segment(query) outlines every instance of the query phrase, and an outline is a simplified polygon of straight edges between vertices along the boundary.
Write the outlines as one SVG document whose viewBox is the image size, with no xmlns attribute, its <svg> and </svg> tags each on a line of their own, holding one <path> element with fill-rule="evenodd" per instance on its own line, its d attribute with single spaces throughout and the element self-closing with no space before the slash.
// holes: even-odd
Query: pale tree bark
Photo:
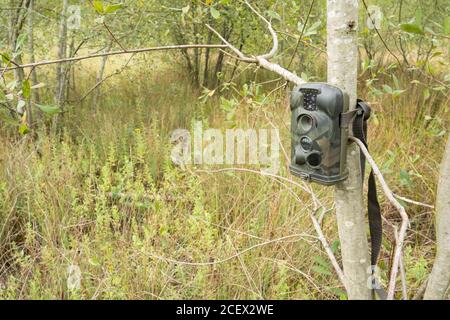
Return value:
<svg viewBox="0 0 450 320">
<path fill-rule="evenodd" d="M 34 40 L 34 23 L 33 19 L 34 11 L 33 13 L 34 7 L 34 0 L 30 0 L 28 10 L 28 19 L 27 23 L 28 27 L 28 43 L 29 63 L 35 63 Z M 38 84 L 37 74 L 37 70 L 32 70 L 30 76 L 31 80 L 31 84 L 34 85 Z M 31 125 L 33 118 L 32 110 L 30 104 L 28 104 L 27 108 L 28 120 Z M 32 90 L 31 94 L 33 99 L 35 103 L 39 103 L 39 94 L 37 90 Z"/>
<path fill-rule="evenodd" d="M 450 286 L 450 136 L 447 141 L 445 152 L 441 165 L 436 200 L 436 230 L 437 252 L 433 268 L 429 278 L 427 287 L 425 292 L 424 299 L 428 300 L 433 299 L 446 299 L 446 293 Z"/>
<path fill-rule="evenodd" d="M 347 166 L 349 170 L 349 178 L 335 187 L 335 194 L 336 214 L 341 248 L 343 269 L 347 280 L 348 299 L 371 299 L 371 291 L 367 285 L 368 276 L 367 272 L 370 264 L 364 211 L 359 149 L 355 144 L 351 144 L 348 149 L 347 160 Z M 328 37 L 327 41 L 328 61 L 328 82 L 344 90 L 350 96 L 350 108 L 354 108 L 356 104 L 357 74 L 358 59 L 357 42 L 358 0 L 327 0 L 327 23 Z"/>
<path fill-rule="evenodd" d="M 22 47 L 19 48 L 19 43 L 22 41 L 19 41 L 20 36 L 25 24 L 27 15 L 27 9 L 30 4 L 30 0 L 25 0 L 17 1 L 11 0 L 10 4 L 13 9 L 10 16 L 9 27 L 9 44 L 14 60 L 16 64 L 22 64 Z M 21 118 L 25 115 L 26 123 L 30 128 L 31 122 L 31 108 L 29 99 L 25 99 L 22 95 L 20 98 L 25 100 L 25 107 L 18 108 L 17 111 Z M 19 68 L 14 70 L 14 78 L 17 84 L 17 86 L 19 89 L 22 85 L 25 78 L 24 70 Z"/>
<path fill-rule="evenodd" d="M 102 59 L 99 70 L 97 74 L 96 80 L 96 84 L 101 82 L 103 78 L 108 56 L 104 56 Z M 92 101 L 92 105 L 95 109 L 97 106 L 98 99 L 100 95 L 100 87 L 102 86 L 98 86 L 94 91 Z M 110 52 L 112 47 L 113 41 L 112 39 L 108 44 L 106 49 L 105 52 Z"/>
<path fill-rule="evenodd" d="M 63 0 L 60 21 L 59 32 L 58 55 L 58 59 L 62 59 L 66 58 L 67 54 L 67 17 L 66 17 L 68 5 L 68 0 Z M 64 64 L 58 64 L 56 68 L 56 83 L 55 98 L 55 102 L 59 107 L 61 104 L 64 100 L 64 96 L 65 90 L 64 91 L 65 79 L 65 71 Z"/>
<path fill-rule="evenodd" d="M 10 16 L 9 27 L 9 43 L 11 52 L 15 55 L 14 60 L 16 64 L 22 64 L 22 54 L 16 52 L 19 36 L 23 28 L 26 16 L 26 9 L 29 4 L 29 0 L 27 1 L 22 0 L 18 1 L 11 0 L 10 5 L 13 9 Z M 14 76 L 16 81 L 21 85 L 24 78 L 24 73 L 23 69 L 14 69 Z"/>
</svg>

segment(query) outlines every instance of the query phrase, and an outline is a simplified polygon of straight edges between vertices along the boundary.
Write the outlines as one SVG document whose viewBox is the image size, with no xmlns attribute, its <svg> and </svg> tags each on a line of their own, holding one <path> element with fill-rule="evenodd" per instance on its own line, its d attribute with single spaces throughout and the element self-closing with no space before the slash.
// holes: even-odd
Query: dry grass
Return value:
<svg viewBox="0 0 450 320">
<path fill-rule="evenodd" d="M 202 105 L 197 94 L 177 72 L 168 70 L 157 75 L 131 71 L 116 77 L 104 87 L 101 104 L 97 110 L 91 110 L 88 100 L 80 105 L 74 104 L 64 118 L 62 135 L 51 137 L 42 129 L 34 143 L 26 139 L 12 138 L 3 129 L 0 150 L 0 298 L 39 299 L 55 298 L 112 299 L 240 298 L 255 299 L 336 299 L 345 297 L 310 223 L 311 198 L 298 187 L 250 172 L 228 172 L 209 174 L 197 170 L 183 171 L 171 164 L 169 134 L 174 128 L 190 128 L 194 120 L 202 120 L 211 127 L 224 128 L 229 126 L 219 100 L 214 98 Z M 444 144 L 444 136 L 435 136 L 436 129 L 448 127 L 448 112 L 442 99 L 433 96 L 424 104 L 417 101 L 415 88 L 396 99 L 385 96 L 371 98 L 375 113 L 370 130 L 370 147 L 391 188 L 398 194 L 427 203 L 433 203 L 438 167 Z M 412 222 L 406 246 L 405 261 L 411 293 L 423 282 L 433 256 L 432 210 L 408 204 L 407 209 Z M 285 92 L 277 92 L 258 104 L 267 87 L 261 94 L 240 98 L 233 126 L 279 128 L 284 147 L 289 152 L 289 111 Z M 79 291 L 67 289 L 67 267 L 77 265 L 83 274 Z M 381 266 L 386 277 L 393 242 L 392 229 L 387 225 Z M 339 258 L 337 233 L 333 216 L 330 212 L 325 219 L 323 227 Z M 332 189 L 312 185 L 316 195 L 332 209 Z M 383 213 L 392 224 L 398 220 L 393 209 L 381 196 Z M 282 155 L 281 176 L 291 178 L 286 167 L 287 163 Z M 90 87 L 79 80 L 79 94 Z M 432 111 L 432 120 L 424 120 Z"/>
</svg>

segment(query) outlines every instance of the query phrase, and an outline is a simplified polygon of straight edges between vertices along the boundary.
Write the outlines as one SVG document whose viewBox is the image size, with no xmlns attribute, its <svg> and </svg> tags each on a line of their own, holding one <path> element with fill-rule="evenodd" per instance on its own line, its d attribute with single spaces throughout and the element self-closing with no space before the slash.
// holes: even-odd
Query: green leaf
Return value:
<svg viewBox="0 0 450 320">
<path fill-rule="evenodd" d="M 314 259 L 316 263 L 325 268 L 329 269 L 329 265 L 328 261 L 323 258 L 324 257 L 319 256 L 315 256 Z"/>
<path fill-rule="evenodd" d="M 281 17 L 280 16 L 277 12 L 270 10 L 269 11 L 268 9 L 267 14 L 270 18 L 275 19 L 281 21 Z"/>
<path fill-rule="evenodd" d="M 26 123 L 24 123 L 20 125 L 19 128 L 19 133 L 22 135 L 24 135 L 28 133 L 29 131 L 29 129 Z"/>
<path fill-rule="evenodd" d="M 325 275 L 332 276 L 332 272 L 331 274 L 330 270 L 318 265 L 316 265 L 312 267 L 312 270 L 317 273 Z"/>
<path fill-rule="evenodd" d="M 0 53 L 0 54 L 2 58 L 2 62 L 7 65 L 8 64 L 10 63 L 11 59 L 9 55 L 5 53 Z"/>
<path fill-rule="evenodd" d="M 35 104 L 35 106 L 45 113 L 49 114 L 50 115 L 54 115 L 59 113 L 62 112 L 61 108 L 57 106 L 51 105 L 47 105 Z"/>
<path fill-rule="evenodd" d="M 340 246 L 340 242 L 339 240 L 335 240 L 331 245 L 332 246 L 330 246 L 333 253 L 336 254 L 338 251 Z"/>
<path fill-rule="evenodd" d="M 388 85 L 384 84 L 386 85 L 383 85 L 383 91 L 386 93 L 391 94 L 393 93 L 393 89 Z"/>
<path fill-rule="evenodd" d="M 392 92 L 392 96 L 395 98 L 399 97 L 402 93 L 406 92 L 406 90 L 395 90 Z"/>
<path fill-rule="evenodd" d="M 400 180 L 401 184 L 408 187 L 412 186 L 412 181 L 410 175 L 405 169 L 401 169 L 400 172 Z"/>
<path fill-rule="evenodd" d="M 423 91 L 424 101 L 425 101 L 429 99 L 431 95 L 430 92 L 429 88 L 427 88 Z"/>
<path fill-rule="evenodd" d="M 214 19 L 218 19 L 220 16 L 220 12 L 216 9 L 213 7 L 211 7 L 210 10 L 211 15 Z"/>
<path fill-rule="evenodd" d="M 117 4 L 109 5 L 105 8 L 107 9 L 104 9 L 104 13 L 108 14 L 111 13 L 112 13 L 123 8 L 125 6 L 121 3 Z"/>
<path fill-rule="evenodd" d="M 21 33 L 17 38 L 15 50 L 16 53 L 19 52 L 27 38 L 27 33 Z"/>
<path fill-rule="evenodd" d="M 450 16 L 447 16 L 444 21 L 444 26 L 443 28 L 444 34 L 449 35 L 450 33 Z"/>
<path fill-rule="evenodd" d="M 400 27 L 403 31 L 410 33 L 423 35 L 424 33 L 424 32 L 420 26 L 415 24 L 405 23 L 407 24 L 401 24 Z"/>
<path fill-rule="evenodd" d="M 27 79 L 28 80 L 24 80 L 22 84 L 22 94 L 25 99 L 29 99 L 30 95 L 31 89 L 30 81 Z"/>
<path fill-rule="evenodd" d="M 96 1 L 93 1 L 93 6 L 95 10 L 96 10 L 98 14 L 104 14 L 104 10 L 103 1 L 98 0 L 94 0 Z"/>
</svg>

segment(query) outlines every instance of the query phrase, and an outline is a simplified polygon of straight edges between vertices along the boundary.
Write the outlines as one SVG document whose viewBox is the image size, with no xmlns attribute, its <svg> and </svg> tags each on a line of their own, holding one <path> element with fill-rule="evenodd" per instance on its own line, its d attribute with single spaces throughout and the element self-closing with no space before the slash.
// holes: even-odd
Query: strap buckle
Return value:
<svg viewBox="0 0 450 320">
<path fill-rule="evenodd" d="M 364 101 L 360 99 L 358 99 L 357 102 L 357 106 L 356 108 L 359 116 L 363 115 L 364 117 L 364 121 L 366 121 L 370 118 L 371 114 L 371 109 L 369 105 Z"/>
</svg>

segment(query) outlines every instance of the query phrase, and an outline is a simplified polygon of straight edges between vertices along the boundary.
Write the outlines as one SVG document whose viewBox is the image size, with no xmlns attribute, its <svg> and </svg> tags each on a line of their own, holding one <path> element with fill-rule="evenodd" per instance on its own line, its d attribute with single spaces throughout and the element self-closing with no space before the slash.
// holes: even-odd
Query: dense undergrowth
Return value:
<svg viewBox="0 0 450 320">
<path fill-rule="evenodd" d="M 112 299 L 240 298 L 257 299 L 345 299 L 345 294 L 313 230 L 309 216 L 313 205 L 310 197 L 298 186 L 252 172 L 230 171 L 207 173 L 210 167 L 191 167 L 184 171 L 170 161 L 170 132 L 177 128 L 191 128 L 194 120 L 203 121 L 205 127 L 279 128 L 282 142 L 280 175 L 301 183 L 298 179 L 290 176 L 284 151 L 289 154 L 289 110 L 287 93 L 281 89 L 271 94 L 271 87 L 254 85 L 238 86 L 219 99 L 216 94 L 203 102 L 181 74 L 170 69 L 155 76 L 149 76 L 135 70 L 119 75 L 105 87 L 99 106 L 92 109 L 88 99 L 81 103 L 72 103 L 60 121 L 61 132 L 54 136 L 46 126 L 39 127 L 35 135 L 20 137 L 7 128 L 1 128 L 0 136 L 0 298 L 39 299 L 61 298 Z M 375 113 L 370 125 L 370 148 L 395 194 L 433 205 L 439 163 L 446 137 L 442 133 L 448 125 L 448 103 L 438 92 L 422 102 L 419 85 L 410 85 L 411 79 L 399 78 L 407 91 L 399 95 L 369 95 L 370 90 L 361 79 L 360 96 L 370 100 Z M 433 209 L 404 203 L 411 220 L 404 260 L 408 283 L 412 295 L 426 278 L 434 255 Z M 381 265 L 384 281 L 388 272 L 394 239 L 391 225 L 399 220 L 395 210 L 381 195 L 382 208 L 386 221 Z M 323 225 L 330 243 L 339 259 L 339 244 L 332 210 L 326 214 Z M 328 208 L 333 209 L 333 189 L 313 185 L 313 190 Z M 78 269 L 81 273 L 80 287 L 76 284 Z"/>
</svg>

